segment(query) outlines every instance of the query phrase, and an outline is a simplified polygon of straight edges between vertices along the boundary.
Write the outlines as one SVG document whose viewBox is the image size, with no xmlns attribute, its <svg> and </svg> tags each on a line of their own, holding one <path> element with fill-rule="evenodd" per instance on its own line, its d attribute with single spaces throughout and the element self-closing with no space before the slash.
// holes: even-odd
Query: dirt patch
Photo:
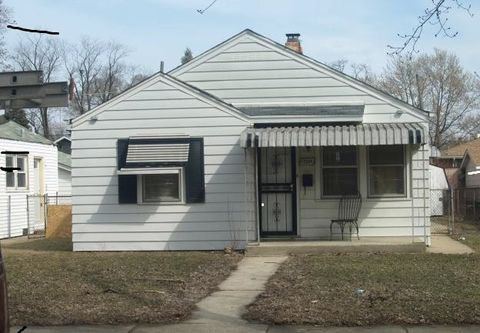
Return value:
<svg viewBox="0 0 480 333">
<path fill-rule="evenodd" d="M 7 271 L 11 325 L 51 325 L 96 324 L 159 323 L 169 323 L 185 319 L 190 315 L 195 303 L 215 290 L 218 284 L 226 278 L 235 267 L 241 256 L 237 254 L 226 255 L 221 252 L 123 252 L 109 253 L 71 252 L 71 242 L 54 240 L 42 240 L 9 242 L 2 244 Z"/>
<path fill-rule="evenodd" d="M 248 309 L 245 319 L 277 324 L 311 324 L 323 326 L 347 326 L 441 324 L 480 324 L 480 256 L 476 255 L 406 254 L 343 254 L 332 255 L 297 256 L 290 258 L 267 284 L 267 288 Z"/>
</svg>

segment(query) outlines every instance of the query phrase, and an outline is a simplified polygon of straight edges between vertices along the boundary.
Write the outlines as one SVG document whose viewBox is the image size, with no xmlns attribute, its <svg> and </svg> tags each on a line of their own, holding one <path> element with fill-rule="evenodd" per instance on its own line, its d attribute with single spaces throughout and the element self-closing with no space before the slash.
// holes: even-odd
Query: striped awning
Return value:
<svg viewBox="0 0 480 333">
<path fill-rule="evenodd" d="M 336 146 L 361 146 L 376 145 L 421 144 L 426 143 L 426 139 L 423 126 L 418 123 L 401 123 L 397 124 L 383 123 L 365 124 L 342 126 L 284 127 L 250 128 L 245 129 L 241 134 L 240 143 L 241 147 L 245 148 L 252 147 L 289 147 Z"/>
<path fill-rule="evenodd" d="M 132 164 L 143 163 L 147 164 L 154 163 L 183 163 L 188 162 L 189 156 L 189 143 L 137 143 L 133 140 L 129 141 L 126 159 L 126 164 Z"/>
</svg>

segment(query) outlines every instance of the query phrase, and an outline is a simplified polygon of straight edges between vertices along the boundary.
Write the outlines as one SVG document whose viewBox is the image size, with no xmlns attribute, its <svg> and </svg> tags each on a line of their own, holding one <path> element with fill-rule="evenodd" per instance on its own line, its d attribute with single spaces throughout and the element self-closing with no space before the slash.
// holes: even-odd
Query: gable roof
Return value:
<svg viewBox="0 0 480 333">
<path fill-rule="evenodd" d="M 384 101 L 389 104 L 409 110 L 413 113 L 424 119 L 428 116 L 429 112 L 422 110 L 399 99 L 378 88 L 356 79 L 325 64 L 303 54 L 300 54 L 283 45 L 253 31 L 249 29 L 246 29 L 241 32 L 195 57 L 190 61 L 171 70 L 169 74 L 173 76 L 178 76 L 182 74 L 213 57 L 222 51 L 228 48 L 239 39 L 245 36 L 249 37 L 261 44 L 285 55 L 309 67 L 319 71 L 326 72 L 334 78 L 379 99 Z"/>
<path fill-rule="evenodd" d="M 225 102 L 217 97 L 194 86 L 193 86 L 165 73 L 158 72 L 133 86 L 106 102 L 72 120 L 71 124 L 73 128 L 83 123 L 92 117 L 98 115 L 107 109 L 135 94 L 145 88 L 158 82 L 163 82 L 176 88 L 200 100 L 234 116 L 235 117 L 245 121 L 249 121 L 247 116 L 230 104 Z"/>
<path fill-rule="evenodd" d="M 5 139 L 24 142 L 44 144 L 50 145 L 53 143 L 41 135 L 33 132 L 32 131 L 13 121 L 8 119 L 4 116 L 0 116 L 0 139 Z"/>
<path fill-rule="evenodd" d="M 54 141 L 54 144 L 56 144 L 61 141 L 63 140 L 67 140 L 67 141 L 71 142 L 71 139 L 65 136 L 63 136 Z"/>
</svg>

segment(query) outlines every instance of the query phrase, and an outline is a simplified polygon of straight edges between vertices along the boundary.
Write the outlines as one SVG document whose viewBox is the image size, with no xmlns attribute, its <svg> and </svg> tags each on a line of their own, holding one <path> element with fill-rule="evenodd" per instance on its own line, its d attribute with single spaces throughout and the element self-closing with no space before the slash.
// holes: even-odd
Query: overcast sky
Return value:
<svg viewBox="0 0 480 333">
<path fill-rule="evenodd" d="M 387 62 L 387 44 L 400 45 L 402 41 L 395 34 L 409 32 L 424 9 L 431 5 L 431 0 L 282 0 L 218 0 L 203 16 L 196 11 L 204 8 L 213 0 L 3 0 L 11 8 L 16 23 L 21 26 L 59 31 L 62 38 L 73 43 L 85 35 L 104 40 L 115 40 L 129 47 L 131 51 L 129 62 L 142 67 L 147 72 L 157 72 L 161 60 L 165 61 L 167 70 L 177 66 L 186 47 L 190 47 L 195 56 L 248 27 L 249 28 L 278 42 L 284 43 L 286 32 L 300 32 L 304 53 L 320 61 L 327 63 L 343 58 L 358 63 L 366 63 L 375 71 L 380 71 Z M 478 36 L 480 29 L 480 0 L 472 0 L 473 19 L 461 11 L 454 11 L 449 19 L 450 25 L 460 33 L 456 39 L 434 38 L 435 28 L 428 26 L 418 47 L 421 51 L 430 52 L 435 47 L 446 49 L 457 54 L 466 68 L 473 71 L 480 71 L 479 55 L 480 47 Z M 13 46 L 23 33 L 8 30 L 6 34 L 7 45 Z"/>
</svg>

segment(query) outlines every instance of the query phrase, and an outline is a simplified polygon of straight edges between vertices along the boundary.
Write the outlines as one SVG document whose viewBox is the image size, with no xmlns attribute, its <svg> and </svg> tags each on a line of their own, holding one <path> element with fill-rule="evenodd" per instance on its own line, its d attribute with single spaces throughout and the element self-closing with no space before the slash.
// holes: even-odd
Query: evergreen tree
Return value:
<svg viewBox="0 0 480 333">
<path fill-rule="evenodd" d="M 191 50 L 187 47 L 184 53 L 184 54 L 181 59 L 181 63 L 184 64 L 188 62 L 193 59 L 193 55 Z"/>
</svg>

